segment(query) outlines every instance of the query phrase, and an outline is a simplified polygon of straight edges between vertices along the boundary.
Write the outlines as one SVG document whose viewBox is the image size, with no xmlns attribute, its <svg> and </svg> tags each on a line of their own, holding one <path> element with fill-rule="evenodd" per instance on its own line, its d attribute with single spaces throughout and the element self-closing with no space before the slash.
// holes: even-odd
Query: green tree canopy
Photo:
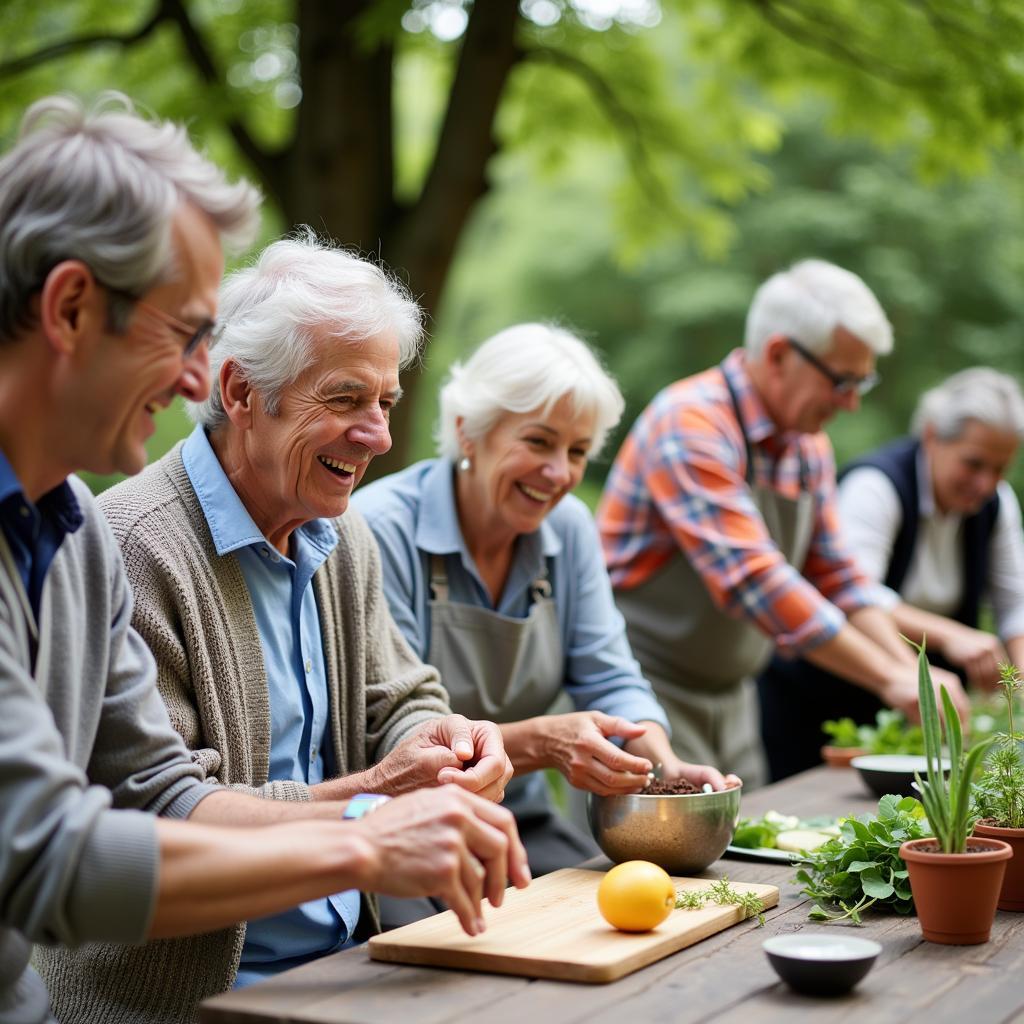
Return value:
<svg viewBox="0 0 1024 1024">
<path fill-rule="evenodd" d="M 1024 128 L 1024 7 L 1014 0 L 650 0 L 277 0 L 158 0 L 124 5 L 78 0 L 55 4 L 8 0 L 0 11 L 0 129 L 9 133 L 30 100 L 60 87 L 90 94 L 108 86 L 122 89 L 162 114 L 187 120 L 216 156 L 261 181 L 273 205 L 270 234 L 304 221 L 399 268 L 431 314 L 438 312 L 454 257 L 480 201 L 495 184 L 496 157 L 519 154 L 534 169 L 559 169 L 597 152 L 617 154 L 605 168 L 616 233 L 610 243 L 635 262 L 680 237 L 696 244 L 704 256 L 721 256 L 737 243 L 736 205 L 770 188 L 768 157 L 784 137 L 786 105 L 817 96 L 822 123 L 844 134 L 904 148 L 918 174 L 980 173 L 998 153 L 1016 150 Z M 400 431 L 394 461 L 408 452 Z"/>
</svg>

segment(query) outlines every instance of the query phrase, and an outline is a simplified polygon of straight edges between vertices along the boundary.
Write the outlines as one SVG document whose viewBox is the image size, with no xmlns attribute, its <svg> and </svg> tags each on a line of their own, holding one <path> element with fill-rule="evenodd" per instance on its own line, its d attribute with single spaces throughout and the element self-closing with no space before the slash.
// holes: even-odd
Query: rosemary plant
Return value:
<svg viewBox="0 0 1024 1024">
<path fill-rule="evenodd" d="M 919 680 L 919 703 L 927 769 L 926 780 L 915 774 L 926 816 L 943 853 L 965 853 L 967 840 L 978 817 L 972 812 L 971 781 L 982 756 L 995 737 L 980 741 L 964 755 L 962 730 L 956 710 L 944 686 L 940 687 L 948 748 L 951 765 L 948 781 L 942 767 L 942 728 L 924 644 L 917 645 L 910 641 L 918 652 Z"/>
<path fill-rule="evenodd" d="M 1000 686 L 1008 715 L 1008 731 L 997 735 L 998 747 L 991 755 L 975 789 L 975 809 L 978 817 L 991 819 L 990 823 L 1006 828 L 1024 828 L 1024 768 L 1020 748 L 1024 735 L 1016 732 L 1014 725 L 1014 697 L 1024 684 L 1016 668 L 1004 663 L 1000 668 Z"/>
</svg>

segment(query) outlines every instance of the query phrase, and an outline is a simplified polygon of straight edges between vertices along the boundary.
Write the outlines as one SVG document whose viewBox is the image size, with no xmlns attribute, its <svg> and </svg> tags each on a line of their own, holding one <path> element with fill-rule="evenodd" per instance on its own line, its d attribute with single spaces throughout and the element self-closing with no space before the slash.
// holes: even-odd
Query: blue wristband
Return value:
<svg viewBox="0 0 1024 1024">
<path fill-rule="evenodd" d="M 390 800 L 390 796 L 379 794 L 361 793 L 351 797 L 341 817 L 346 820 L 358 819 L 371 812 Z"/>
</svg>

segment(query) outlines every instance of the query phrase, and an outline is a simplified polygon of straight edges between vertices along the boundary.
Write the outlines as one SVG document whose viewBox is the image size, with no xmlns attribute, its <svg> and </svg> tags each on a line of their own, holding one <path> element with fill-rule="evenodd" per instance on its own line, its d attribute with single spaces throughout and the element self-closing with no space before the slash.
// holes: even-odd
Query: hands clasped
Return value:
<svg viewBox="0 0 1024 1024">
<path fill-rule="evenodd" d="M 375 766 L 372 787 L 374 791 L 392 795 L 410 792 L 416 789 L 449 783 L 490 800 L 500 802 L 513 769 L 504 747 L 499 729 L 495 724 L 485 721 L 471 721 L 460 715 L 453 714 L 427 722 L 414 733 L 403 740 Z"/>
</svg>

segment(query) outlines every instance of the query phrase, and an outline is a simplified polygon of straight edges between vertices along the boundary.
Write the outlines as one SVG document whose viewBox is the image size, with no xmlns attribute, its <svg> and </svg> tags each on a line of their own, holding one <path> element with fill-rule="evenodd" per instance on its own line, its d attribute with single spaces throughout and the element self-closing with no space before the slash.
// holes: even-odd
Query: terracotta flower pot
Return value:
<svg viewBox="0 0 1024 1024">
<path fill-rule="evenodd" d="M 1007 864 L 998 903 L 998 909 L 1020 912 L 1024 910 L 1024 829 L 1005 828 L 977 823 L 974 829 L 974 836 L 1000 840 L 1009 844 L 1013 851 L 1013 858 Z"/>
<path fill-rule="evenodd" d="M 823 762 L 830 767 L 843 768 L 848 768 L 853 758 L 864 755 L 866 751 L 862 748 L 854 747 L 839 747 L 825 744 L 820 751 Z"/>
<path fill-rule="evenodd" d="M 969 848 L 980 852 L 949 854 L 937 852 L 937 842 L 932 838 L 907 841 L 900 847 L 900 855 L 907 865 L 914 901 L 924 938 L 929 941 L 946 944 L 976 944 L 988 941 L 1006 865 L 1014 853 L 1007 843 L 994 839 L 972 837 L 968 843 Z"/>
</svg>

